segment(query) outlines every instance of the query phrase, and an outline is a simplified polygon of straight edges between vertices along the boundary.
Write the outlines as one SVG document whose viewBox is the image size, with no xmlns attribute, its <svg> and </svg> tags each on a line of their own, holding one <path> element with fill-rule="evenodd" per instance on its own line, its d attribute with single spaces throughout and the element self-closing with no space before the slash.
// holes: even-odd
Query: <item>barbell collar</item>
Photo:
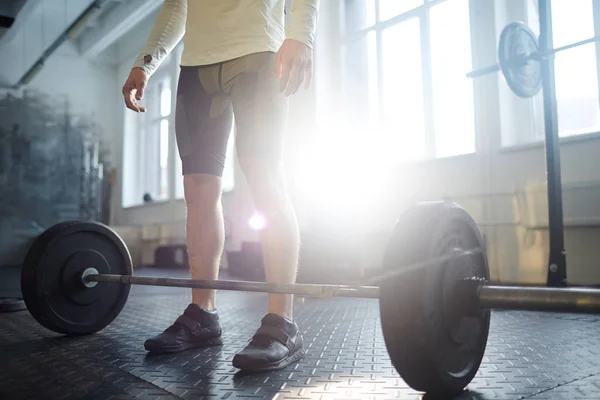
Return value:
<svg viewBox="0 0 600 400">
<path fill-rule="evenodd" d="M 589 314 L 600 314 L 600 290 L 589 288 L 560 288 L 538 287 L 508 286 L 494 285 L 483 283 L 477 288 L 480 308 L 515 310 L 521 310 L 547 312 L 559 312 Z"/>
<path fill-rule="evenodd" d="M 199 280 L 157 277 L 146 277 L 126 275 L 94 274 L 90 274 L 82 278 L 83 282 L 100 282 L 117 283 L 129 285 L 138 285 L 195 288 L 199 289 L 220 290 L 290 294 L 312 297 L 326 298 L 335 297 L 366 298 L 379 299 L 379 287 L 373 286 L 334 285 L 282 283 L 218 280 Z"/>
</svg>

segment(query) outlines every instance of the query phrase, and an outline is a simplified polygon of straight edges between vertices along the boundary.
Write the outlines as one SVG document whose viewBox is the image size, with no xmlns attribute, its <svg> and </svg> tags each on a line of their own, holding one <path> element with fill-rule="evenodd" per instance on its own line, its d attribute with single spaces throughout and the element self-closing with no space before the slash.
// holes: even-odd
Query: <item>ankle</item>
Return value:
<svg viewBox="0 0 600 400">
<path fill-rule="evenodd" d="M 200 308 L 206 311 L 210 312 L 216 310 L 216 290 L 192 289 L 192 303 L 196 305 Z M 202 277 L 193 276 L 193 279 L 202 279 L 205 277 L 201 276 Z"/>
<path fill-rule="evenodd" d="M 293 322 L 293 295 L 285 294 L 269 294 L 269 300 L 268 313 L 275 314 L 288 320 Z"/>
<path fill-rule="evenodd" d="M 208 312 L 216 312 L 216 303 L 213 301 L 199 301 L 193 300 L 192 303 L 199 307 L 201 309 Z"/>
<path fill-rule="evenodd" d="M 202 305 L 194 303 L 195 304 L 201 309 L 204 311 L 211 313 L 216 313 L 216 306 L 208 305 Z"/>
<path fill-rule="evenodd" d="M 293 313 L 292 311 L 282 310 L 278 310 L 269 308 L 268 313 L 277 315 L 281 317 L 290 322 L 293 322 Z"/>
</svg>

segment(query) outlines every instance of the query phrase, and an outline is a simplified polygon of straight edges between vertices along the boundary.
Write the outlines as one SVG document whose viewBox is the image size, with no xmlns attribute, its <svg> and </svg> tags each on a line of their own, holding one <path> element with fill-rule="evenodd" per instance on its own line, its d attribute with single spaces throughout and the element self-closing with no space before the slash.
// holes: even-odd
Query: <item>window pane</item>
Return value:
<svg viewBox="0 0 600 400">
<path fill-rule="evenodd" d="M 423 0 L 379 0 L 379 17 L 380 21 L 384 21 L 391 18 L 395 17 L 401 14 L 411 10 L 419 6 L 423 5 Z"/>
<path fill-rule="evenodd" d="M 472 70 L 471 45 L 469 18 L 469 0 L 448 0 L 431 8 L 430 15 L 431 61 L 432 72 L 435 144 L 436 157 L 442 157 L 475 152 L 474 102 L 473 97 L 473 84 L 471 79 L 466 78 L 465 71 Z M 452 46 L 447 45 L 452 42 Z"/>
<path fill-rule="evenodd" d="M 557 53 L 555 60 L 555 72 L 559 129 L 561 136 L 565 136 L 600 131 L 600 120 L 598 90 L 597 63 L 594 43 Z M 558 47 L 594 36 L 593 7 L 592 0 L 552 0 L 554 46 Z"/>
<path fill-rule="evenodd" d="M 377 52 L 376 32 L 370 31 L 359 38 L 348 43 L 344 47 L 343 61 L 344 69 L 344 93 L 345 109 L 347 113 L 350 125 L 358 131 L 365 131 L 376 122 L 379 112 L 378 89 Z"/>
<path fill-rule="evenodd" d="M 184 189 L 183 180 L 182 165 L 181 158 L 177 152 L 175 159 L 175 198 L 180 199 L 184 199 Z"/>
<path fill-rule="evenodd" d="M 590 38 L 594 36 L 593 14 L 593 0 L 551 0 L 552 12 L 553 34 L 554 46 L 558 47 L 562 46 L 585 39 Z"/>
<path fill-rule="evenodd" d="M 538 0 L 527 0 L 526 10 L 527 16 L 527 22 L 528 26 L 535 34 L 539 36 L 539 23 Z"/>
<path fill-rule="evenodd" d="M 171 89 L 169 84 L 169 80 L 166 80 L 164 84 L 161 86 L 160 99 L 160 113 L 161 117 L 167 117 L 171 112 Z"/>
<path fill-rule="evenodd" d="M 168 162 L 169 140 L 169 121 L 166 119 L 162 119 L 160 122 L 160 184 L 160 190 L 161 198 L 168 198 Z"/>
<path fill-rule="evenodd" d="M 143 148 L 142 136 L 139 131 L 141 121 L 143 117 L 136 118 L 140 114 L 129 113 L 125 113 L 124 118 L 125 125 L 122 158 L 122 205 L 124 208 L 140 204 L 143 201 L 139 194 L 141 184 L 139 163 Z"/>
<path fill-rule="evenodd" d="M 169 121 L 166 119 L 162 119 L 160 123 L 160 164 L 161 168 L 167 168 L 168 158 L 169 136 Z"/>
<path fill-rule="evenodd" d="M 374 25 L 376 21 L 375 12 L 375 0 L 345 0 L 345 31 L 347 35 L 357 31 Z"/>
<path fill-rule="evenodd" d="M 161 170 L 160 165 L 160 126 L 157 120 L 155 123 L 149 123 L 140 131 L 141 139 L 143 143 L 143 150 L 140 154 L 139 174 L 142 178 L 142 191 L 138 194 L 140 203 L 143 199 L 147 193 L 154 200 L 158 200 L 162 198 L 160 183 Z"/>
<path fill-rule="evenodd" d="M 408 161 L 422 158 L 426 155 L 425 138 L 423 96 L 420 33 L 420 23 L 416 17 L 384 30 L 382 34 L 382 61 L 383 119 L 382 123 L 383 135 L 383 148 L 389 150 L 397 161 Z"/>
</svg>

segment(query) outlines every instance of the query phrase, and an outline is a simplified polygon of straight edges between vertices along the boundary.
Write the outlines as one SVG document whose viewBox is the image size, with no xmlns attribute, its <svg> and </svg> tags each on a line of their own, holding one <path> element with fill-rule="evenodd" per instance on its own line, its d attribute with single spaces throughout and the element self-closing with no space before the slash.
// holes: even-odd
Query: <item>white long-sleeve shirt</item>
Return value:
<svg viewBox="0 0 600 400">
<path fill-rule="evenodd" d="M 285 39 L 294 39 L 302 42 L 312 48 L 314 41 L 318 15 L 319 0 L 292 0 L 291 9 L 286 10 L 285 0 L 165 0 L 159 12 L 148 40 L 135 62 L 135 66 L 143 68 L 150 76 L 156 70 L 164 59 L 182 39 L 184 47 L 181 62 L 182 66 L 208 65 L 232 59 L 256 52 L 271 51 L 276 52 Z M 285 22 L 285 12 L 290 14 L 287 26 Z"/>
</svg>

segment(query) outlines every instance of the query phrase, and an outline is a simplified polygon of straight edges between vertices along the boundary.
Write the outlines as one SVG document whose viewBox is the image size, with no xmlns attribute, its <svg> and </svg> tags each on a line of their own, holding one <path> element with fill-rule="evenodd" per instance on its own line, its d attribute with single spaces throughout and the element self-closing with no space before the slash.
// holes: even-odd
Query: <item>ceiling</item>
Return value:
<svg viewBox="0 0 600 400">
<path fill-rule="evenodd" d="M 72 42 L 79 56 L 85 58 L 98 58 L 103 52 L 122 38 L 140 23 L 155 13 L 162 4 L 164 0 L 0 0 L 0 59 L 12 61 L 4 64 L 0 71 L 0 87 L 5 88 L 17 87 L 30 81 L 43 66 L 45 61 L 65 42 Z"/>
<path fill-rule="evenodd" d="M 27 0 L 0 0 L 0 39 L 8 30 L 12 25 L 16 16 L 19 12 L 26 1 Z"/>
</svg>

